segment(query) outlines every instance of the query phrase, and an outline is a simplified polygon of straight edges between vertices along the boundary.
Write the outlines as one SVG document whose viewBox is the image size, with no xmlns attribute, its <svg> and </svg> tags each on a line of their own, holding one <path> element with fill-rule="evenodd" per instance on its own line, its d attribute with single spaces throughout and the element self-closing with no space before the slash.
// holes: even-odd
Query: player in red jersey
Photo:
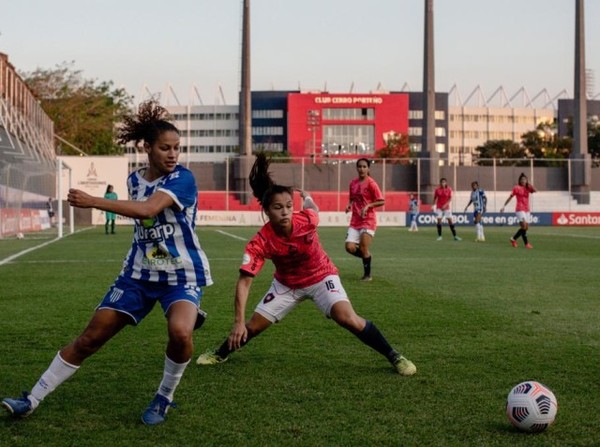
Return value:
<svg viewBox="0 0 600 447">
<path fill-rule="evenodd" d="M 537 192 L 533 185 L 529 184 L 527 176 L 522 172 L 518 180 L 518 184 L 513 189 L 500 212 L 504 212 L 505 207 L 513 197 L 516 197 L 516 207 L 515 211 L 519 224 L 520 228 L 510 240 L 511 245 L 516 248 L 518 246 L 517 239 L 522 236 L 526 248 L 530 249 L 534 247 L 529 243 L 527 235 L 528 225 L 531 219 L 530 213 L 529 194 Z"/>
<path fill-rule="evenodd" d="M 346 213 L 351 212 L 351 221 L 349 226 L 345 243 L 345 248 L 347 252 L 362 259 L 364 272 L 361 281 L 371 281 L 371 254 L 369 250 L 377 226 L 375 208 L 384 205 L 384 198 L 376 182 L 369 176 L 370 162 L 367 158 L 361 158 L 357 161 L 356 166 L 358 177 L 352 180 L 349 186 L 349 202 L 346 208 Z"/>
<path fill-rule="evenodd" d="M 268 171 L 269 161 L 264 154 L 259 153 L 249 177 L 253 193 L 260 203 L 269 220 L 246 246 L 236 287 L 234 324 L 227 339 L 216 349 L 203 354 L 196 360 L 199 365 L 210 365 L 225 362 L 231 353 L 245 345 L 252 339 L 283 318 L 304 300 L 311 299 L 322 313 L 355 335 L 364 343 L 386 357 L 401 375 L 408 376 L 416 372 L 416 366 L 391 347 L 389 343 L 373 323 L 356 314 L 341 283 L 336 266 L 331 261 L 320 243 L 317 228 L 319 222 L 318 207 L 307 193 L 300 191 L 304 208 L 298 212 L 293 211 L 293 188 L 273 183 Z M 253 278 L 258 274 L 268 258 L 275 264 L 274 279 L 269 289 L 256 307 L 250 319 L 245 321 L 246 306 Z"/>
<path fill-rule="evenodd" d="M 434 192 L 433 208 L 434 208 L 437 220 L 437 227 L 438 241 L 442 241 L 442 222 L 444 218 L 447 221 L 454 238 L 457 241 L 463 240 L 457 236 L 453 220 L 453 217 L 450 206 L 452 197 L 452 190 L 448 185 L 446 178 L 440 178 L 440 185 Z"/>
</svg>

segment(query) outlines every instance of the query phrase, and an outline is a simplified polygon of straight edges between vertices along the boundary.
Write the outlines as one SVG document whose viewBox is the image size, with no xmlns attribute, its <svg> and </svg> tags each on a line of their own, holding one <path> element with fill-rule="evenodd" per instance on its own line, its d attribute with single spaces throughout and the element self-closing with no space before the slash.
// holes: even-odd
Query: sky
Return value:
<svg viewBox="0 0 600 447">
<path fill-rule="evenodd" d="M 124 87 L 137 103 L 152 93 L 159 94 L 164 104 L 199 104 L 230 104 L 236 104 L 240 85 L 242 0 L 20 0 L 3 2 L 0 12 L 0 49 L 19 72 L 30 72 L 38 68 L 49 69 L 68 61 L 86 79 L 113 82 L 116 87 Z M 251 0 L 251 86 L 253 90 L 326 90 L 332 93 L 367 93 L 377 90 L 397 91 L 402 90 L 418 91 L 422 89 L 424 0 Z M 479 87 L 484 99 L 500 98 L 499 87 L 519 105 L 525 96 L 518 94 L 522 87 L 531 99 L 545 89 L 551 98 L 566 90 L 572 97 L 574 86 L 574 52 L 575 0 L 434 0 L 436 90 L 449 92 L 454 88 L 454 100 L 465 101 Z M 600 0 L 585 0 L 586 67 L 594 74 L 594 96 L 600 92 Z"/>
</svg>

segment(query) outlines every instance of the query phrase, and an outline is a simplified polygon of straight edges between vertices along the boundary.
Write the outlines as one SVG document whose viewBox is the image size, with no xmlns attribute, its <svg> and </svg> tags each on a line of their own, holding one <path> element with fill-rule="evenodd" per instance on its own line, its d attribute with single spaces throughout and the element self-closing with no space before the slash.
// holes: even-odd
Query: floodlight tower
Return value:
<svg viewBox="0 0 600 447">
<path fill-rule="evenodd" d="M 585 56 L 584 6 L 584 0 L 575 0 L 575 47 L 574 100 L 573 135 L 573 149 L 570 157 L 571 165 L 571 192 L 579 204 L 590 204 L 591 166 L 591 157 L 588 152 L 587 112 Z"/>
<path fill-rule="evenodd" d="M 241 71 L 241 80 L 239 104 L 239 132 L 240 152 L 239 156 L 235 161 L 234 170 L 236 190 L 240 196 L 242 203 L 250 203 L 252 196 L 249 184 L 248 177 L 253 162 L 252 155 L 251 114 L 251 82 L 250 69 L 251 65 L 250 48 L 250 0 L 243 0 Z"/>
<path fill-rule="evenodd" d="M 422 149 L 421 153 L 422 161 L 421 179 L 422 201 L 425 203 L 432 203 L 433 199 L 433 192 L 439 181 L 439 155 L 436 150 L 435 125 L 435 78 L 434 45 L 433 4 L 433 0 L 425 0 L 424 48 L 423 87 L 423 116 Z"/>
</svg>

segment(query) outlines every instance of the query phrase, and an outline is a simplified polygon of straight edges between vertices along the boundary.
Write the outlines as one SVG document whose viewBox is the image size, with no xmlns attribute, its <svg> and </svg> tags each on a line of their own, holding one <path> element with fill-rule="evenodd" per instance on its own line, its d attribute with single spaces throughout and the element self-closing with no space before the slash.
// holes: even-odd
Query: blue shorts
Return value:
<svg viewBox="0 0 600 447">
<path fill-rule="evenodd" d="M 137 325 L 148 315 L 153 308 L 156 302 L 160 302 L 162 308 L 165 315 L 173 303 L 180 301 L 188 301 L 199 307 L 203 293 L 201 288 L 197 286 L 181 285 L 171 285 L 163 283 L 135 280 L 119 276 L 115 282 L 110 288 L 97 309 L 110 309 L 127 314 L 133 319 L 132 324 Z"/>
</svg>

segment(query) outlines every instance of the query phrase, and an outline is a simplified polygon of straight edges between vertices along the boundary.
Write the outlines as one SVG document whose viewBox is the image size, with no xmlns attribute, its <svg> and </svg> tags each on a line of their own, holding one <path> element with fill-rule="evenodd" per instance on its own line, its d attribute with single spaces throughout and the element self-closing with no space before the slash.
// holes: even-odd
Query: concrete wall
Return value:
<svg viewBox="0 0 600 447">
<path fill-rule="evenodd" d="M 470 183 L 476 179 L 485 190 L 509 191 L 516 184 L 521 173 L 525 173 L 539 191 L 569 191 L 569 175 L 566 167 L 497 166 L 494 171 L 493 166 L 440 166 L 440 177 L 445 177 L 455 190 L 470 190 Z M 346 191 L 351 180 L 356 177 L 355 162 L 332 162 L 320 164 L 306 164 L 279 162 L 274 161 L 271 165 L 271 171 L 276 182 L 282 184 L 296 186 L 315 191 Z M 371 175 L 378 183 L 381 188 L 390 191 L 416 191 L 419 172 L 416 164 L 405 165 L 385 163 L 385 173 L 383 163 L 379 162 L 371 166 Z M 225 163 L 191 163 L 190 168 L 195 174 L 199 190 L 208 191 L 222 191 L 227 189 L 227 171 Z M 600 167 L 592 168 L 592 191 L 600 191 Z M 233 190 L 234 167 L 232 163 L 229 168 L 229 189 Z"/>
</svg>

